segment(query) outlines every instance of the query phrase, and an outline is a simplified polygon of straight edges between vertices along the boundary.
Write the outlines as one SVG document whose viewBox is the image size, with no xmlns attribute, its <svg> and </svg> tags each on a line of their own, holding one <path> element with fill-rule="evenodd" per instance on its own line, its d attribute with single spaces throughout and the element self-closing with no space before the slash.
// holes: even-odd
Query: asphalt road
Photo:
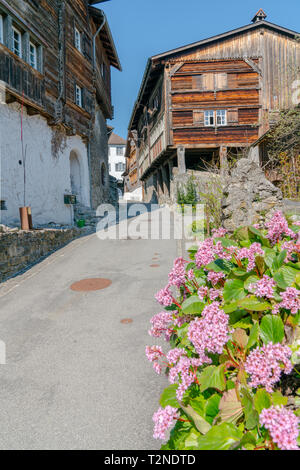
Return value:
<svg viewBox="0 0 300 470">
<path fill-rule="evenodd" d="M 5 342 L 7 351 L 6 365 L 0 365 L 0 449 L 91 449 L 150 450 L 159 449 L 160 443 L 152 438 L 153 427 L 152 416 L 158 407 L 159 396 L 165 385 L 164 377 L 157 376 L 145 357 L 145 345 L 159 343 L 148 336 L 149 322 L 152 315 L 159 312 L 160 308 L 154 299 L 154 293 L 166 284 L 167 277 L 177 250 L 175 241 L 131 239 L 115 240 L 99 240 L 95 234 L 74 241 L 25 273 L 0 285 L 0 339 Z M 91 292 L 75 292 L 70 289 L 71 284 L 82 279 L 100 277 L 111 279 L 112 283 L 107 289 Z M 132 323 L 121 323 L 122 319 L 132 318 Z"/>
</svg>

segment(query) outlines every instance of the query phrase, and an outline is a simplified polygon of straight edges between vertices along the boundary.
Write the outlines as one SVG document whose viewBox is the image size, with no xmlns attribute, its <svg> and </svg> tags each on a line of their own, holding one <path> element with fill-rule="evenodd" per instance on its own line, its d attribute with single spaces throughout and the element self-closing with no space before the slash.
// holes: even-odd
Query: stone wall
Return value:
<svg viewBox="0 0 300 470">
<path fill-rule="evenodd" d="M 222 224 L 228 231 L 232 231 L 238 227 L 259 223 L 269 218 L 275 210 L 284 210 L 283 200 L 281 191 L 266 179 L 264 172 L 260 166 L 252 159 L 241 158 L 226 179 L 223 191 L 222 210 Z"/>
<path fill-rule="evenodd" d="M 76 228 L 68 229 L 48 229 L 29 231 L 22 231 L 20 230 L 12 232 L 0 233 L 0 283 L 33 263 L 34 263 L 52 251 L 56 250 L 75 238 L 79 236 L 82 232 Z"/>
</svg>

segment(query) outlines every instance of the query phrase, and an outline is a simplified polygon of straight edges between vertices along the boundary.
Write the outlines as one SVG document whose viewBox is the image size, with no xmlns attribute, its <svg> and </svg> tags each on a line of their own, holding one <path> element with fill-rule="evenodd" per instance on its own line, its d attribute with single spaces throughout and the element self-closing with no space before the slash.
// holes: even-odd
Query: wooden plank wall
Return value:
<svg viewBox="0 0 300 470">
<path fill-rule="evenodd" d="M 260 105 L 259 94 L 259 74 L 248 64 L 243 60 L 233 60 L 189 61 L 183 64 L 171 78 L 172 92 L 173 145 L 195 146 L 216 145 L 224 144 L 240 146 L 242 144 L 248 145 L 258 138 L 259 114 Z M 224 108 L 227 112 L 227 126 L 205 127 L 204 122 L 204 110 L 217 110 Z"/>
</svg>

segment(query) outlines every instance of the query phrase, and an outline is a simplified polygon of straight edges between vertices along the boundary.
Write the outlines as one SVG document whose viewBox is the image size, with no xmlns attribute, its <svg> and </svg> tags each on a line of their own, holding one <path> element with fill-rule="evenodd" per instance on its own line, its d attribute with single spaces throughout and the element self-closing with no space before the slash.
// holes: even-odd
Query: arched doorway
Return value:
<svg viewBox="0 0 300 470">
<path fill-rule="evenodd" d="M 71 151 L 70 156 L 70 167 L 71 189 L 73 195 L 74 193 L 77 197 L 77 200 L 80 202 L 82 198 L 82 184 L 81 171 L 80 164 L 78 156 L 75 151 Z"/>
</svg>

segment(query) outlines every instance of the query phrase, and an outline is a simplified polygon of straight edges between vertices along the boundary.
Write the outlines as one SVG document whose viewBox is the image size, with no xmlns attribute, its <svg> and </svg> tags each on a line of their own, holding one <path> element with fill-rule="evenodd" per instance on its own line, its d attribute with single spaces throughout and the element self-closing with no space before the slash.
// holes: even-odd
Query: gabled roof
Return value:
<svg viewBox="0 0 300 470">
<path fill-rule="evenodd" d="M 300 34 L 300 33 L 280 26 L 270 22 L 263 20 L 256 22 L 215 36 L 193 43 L 189 44 L 185 46 L 174 49 L 151 57 L 152 60 L 168 58 L 173 55 L 186 51 L 190 51 L 199 47 L 224 39 L 226 39 L 232 36 L 245 32 L 258 28 L 264 27 L 287 35 L 290 37 L 294 38 Z"/>
<path fill-rule="evenodd" d="M 121 71 L 122 69 L 118 55 L 112 35 L 109 25 L 106 20 L 105 23 L 100 33 L 100 39 L 106 52 L 111 65 Z M 90 6 L 89 7 L 89 12 L 96 24 L 100 26 L 102 22 L 104 17 L 104 13 L 100 9 Z M 90 0 L 90 4 L 97 3 L 96 1 Z M 109 1 L 107 0 L 101 0 L 104 1 Z"/>
<path fill-rule="evenodd" d="M 126 140 L 116 134 L 112 132 L 109 139 L 108 144 L 111 145 L 126 145 Z"/>
<path fill-rule="evenodd" d="M 89 0 L 89 4 L 92 5 L 102 3 L 109 1 L 111 0 Z"/>
<path fill-rule="evenodd" d="M 259 28 L 266 28 L 286 35 L 292 38 L 296 38 L 300 33 L 263 20 L 259 20 L 239 28 L 214 36 L 174 49 L 153 56 L 148 59 L 137 99 L 134 106 L 129 125 L 129 130 L 133 128 L 136 120 L 137 111 L 143 106 L 143 98 L 151 88 L 152 82 L 156 80 L 161 70 L 163 61 L 171 59 L 184 52 L 189 53 L 198 48 L 241 34 Z M 254 18 L 261 13 L 259 9 Z M 265 14 L 262 9 L 262 13 Z"/>
</svg>

